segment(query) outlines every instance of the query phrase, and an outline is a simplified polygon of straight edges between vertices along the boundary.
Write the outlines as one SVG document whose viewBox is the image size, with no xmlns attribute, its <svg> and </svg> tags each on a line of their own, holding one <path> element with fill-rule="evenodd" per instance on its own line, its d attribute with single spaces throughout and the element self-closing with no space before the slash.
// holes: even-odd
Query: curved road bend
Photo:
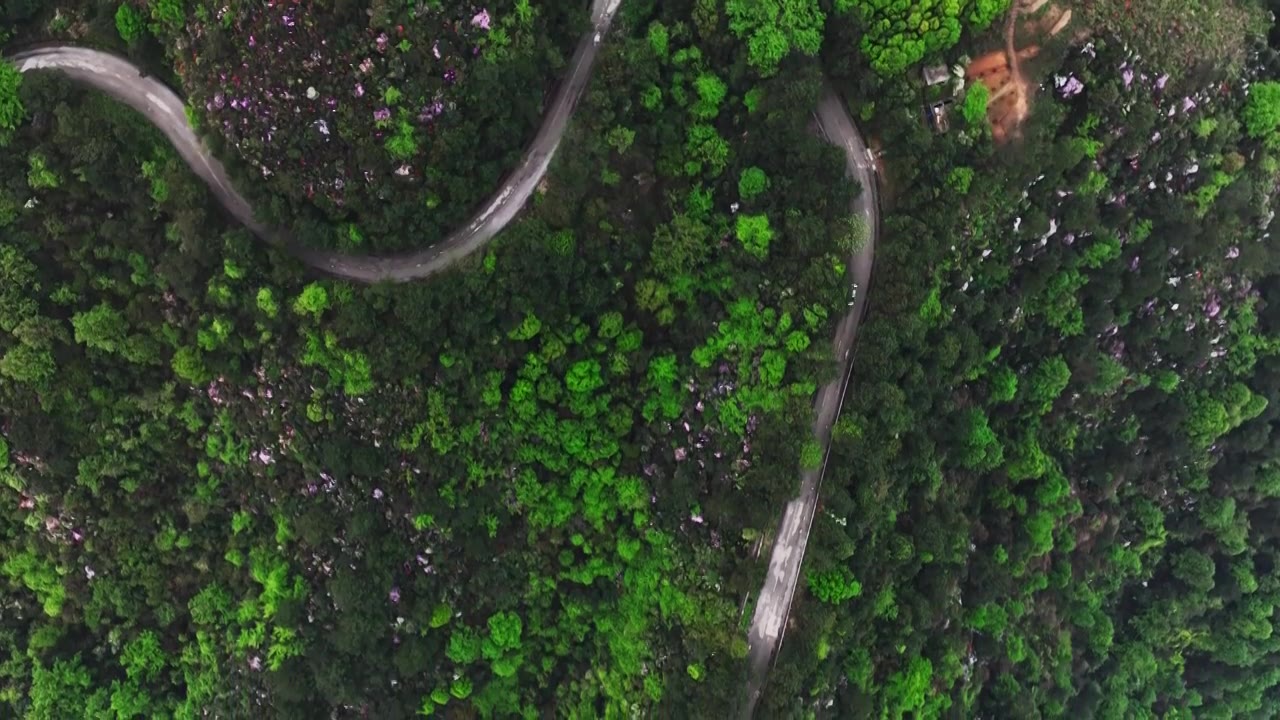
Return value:
<svg viewBox="0 0 1280 720">
<path fill-rule="evenodd" d="M 536 135 L 519 164 L 471 221 L 428 249 L 404 254 L 385 256 L 362 256 L 302 247 L 286 241 L 255 220 L 251 206 L 234 187 L 222 164 L 211 153 L 187 123 L 184 101 L 154 77 L 142 77 L 140 69 L 123 58 L 101 51 L 69 45 L 51 46 L 17 53 L 8 59 L 22 72 L 47 69 L 60 71 L 72 79 L 105 92 L 141 113 L 166 136 L 187 165 L 202 178 L 228 212 L 262 239 L 284 246 L 309 266 L 341 278 L 366 283 L 385 281 L 402 282 L 424 278 L 439 272 L 484 246 L 516 216 L 546 173 L 581 96 L 590 79 L 599 48 L 622 0 L 593 0 L 591 14 L 591 26 L 579 42 L 570 64 Z"/>
<path fill-rule="evenodd" d="M 854 125 L 842 100 L 828 84 L 824 89 L 815 113 L 819 129 L 827 140 L 844 150 L 848 174 L 861 185 L 862 190 L 852 203 L 852 211 L 865 219 L 868 229 L 867 243 L 851 258 L 850 278 L 859 288 L 853 305 L 839 323 L 834 344 L 835 357 L 842 366 L 841 376 L 822 387 L 815 402 L 814 436 L 824 447 L 824 460 L 819 470 L 802 470 L 800 495 L 786 505 L 770 560 L 767 575 L 756 605 L 749 634 L 749 678 L 746 717 L 750 718 L 761 693 L 771 660 L 780 647 L 795 590 L 800 577 L 802 563 L 818 500 L 818 494 L 829 454 L 832 427 L 839 414 L 851 372 L 851 353 L 865 308 L 875 249 L 879 236 L 879 202 L 876 168 L 863 138 Z"/>
</svg>

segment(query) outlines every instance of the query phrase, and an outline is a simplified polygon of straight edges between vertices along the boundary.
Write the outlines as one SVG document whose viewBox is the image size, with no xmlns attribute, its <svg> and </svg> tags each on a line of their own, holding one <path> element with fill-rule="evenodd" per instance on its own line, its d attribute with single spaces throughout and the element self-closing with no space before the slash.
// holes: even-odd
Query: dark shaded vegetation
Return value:
<svg viewBox="0 0 1280 720">
<path fill-rule="evenodd" d="M 1262 69 L 1206 79 L 1134 58 L 1115 35 L 1099 34 L 1090 44 L 1041 61 L 1050 69 L 1022 142 L 996 150 L 983 127 L 960 127 L 945 135 L 887 119 L 902 111 L 884 97 L 911 98 L 917 91 L 901 79 L 859 80 L 878 110 L 871 124 L 882 134 L 896 206 L 889 216 L 849 398 L 835 432 L 832 464 L 807 558 L 811 586 L 841 573 L 861 588 L 856 599 L 820 603 L 821 593 L 802 600 L 763 705 L 765 716 L 789 716 L 820 698 L 834 717 L 975 716 L 1008 718 L 1269 717 L 1278 701 L 1277 643 L 1270 624 L 1280 595 L 1276 569 L 1280 396 L 1280 317 L 1273 306 L 1280 258 L 1272 236 L 1280 97 Z M 1253 52 L 1240 66 L 1267 69 L 1271 54 Z M 832 47 L 836 67 L 857 67 Z"/>
<path fill-rule="evenodd" d="M 852 197 L 839 155 L 806 128 L 819 85 L 815 69 L 801 66 L 765 83 L 713 69 L 732 66 L 738 46 L 677 21 L 689 8 L 672 6 L 621 20 L 543 194 L 493 246 L 429 283 L 365 288 L 316 277 L 228 223 L 162 139 L 130 112 L 52 76 L 26 75 L 20 89 L 23 112 L 3 153 L 0 381 L 6 500 L 0 525 L 7 602 L 0 634 L 8 713 L 26 717 L 309 716 L 322 707 L 346 716 L 409 717 L 419 712 L 601 716 L 635 705 L 659 714 L 711 716 L 738 699 L 746 647 L 738 603 L 760 585 L 762 569 L 750 549 L 794 488 L 814 388 L 833 373 L 828 341 L 845 289 L 835 235 Z M 671 28 L 658 44 L 649 22 Z"/>
<path fill-rule="evenodd" d="M 1277 704 L 1276 634 L 1280 392 L 1280 265 L 1270 232 L 1280 148 L 1276 54 L 1249 44 L 1216 48 L 1235 60 L 1226 76 L 1168 55 L 1134 57 L 1151 28 L 1099 27 L 1088 46 L 1047 50 L 1034 66 L 1044 84 L 1021 142 L 1001 149 L 960 113 L 942 136 L 923 124 L 913 63 L 996 43 L 1002 2 L 962 2 L 922 33 L 867 26 L 904 8 L 872 2 L 625 2 L 553 171 L 522 218 L 485 250 L 428 283 L 366 288 L 319 277 L 232 226 L 161 138 L 130 111 L 50 76 L 0 72 L 0 660 L 2 713 L 23 718 L 178 717 L 725 717 L 745 689 L 745 630 L 768 557 L 767 539 L 806 462 L 813 390 L 835 373 L 828 342 L 847 299 L 843 244 L 851 233 L 841 155 L 812 135 L 810 113 L 825 69 L 884 153 L 887 211 L 870 302 L 786 641 L 758 709 L 758 717 L 1267 717 Z M 346 248 L 419 247 L 490 190 L 537 117 L 536 101 L 582 21 L 578 4 L 530 19 L 550 37 L 508 37 L 520 72 L 485 76 L 496 48 L 485 44 L 459 87 L 524 96 L 493 137 L 460 99 L 453 131 L 411 138 L 442 167 L 469 168 L 471 143 L 491 138 L 489 163 L 429 210 L 421 175 L 398 187 L 390 127 L 352 114 L 343 146 L 297 146 L 392 171 L 338 208 L 277 183 L 308 180 L 284 165 L 249 190 L 274 219 Z M 200 104 L 248 38 L 219 39 L 195 2 L 42 4 L 7 0 L 0 8 L 19 41 L 69 36 L 130 53 L 158 69 L 164 47 L 208 42 L 209 65 L 181 69 Z M 435 57 L 390 41 L 401 3 L 368 4 L 389 14 L 351 25 L 348 51 L 388 34 L 386 57 L 426 69 Z M 444 87 L 413 86 L 390 70 L 376 84 L 416 103 Z M 492 28 L 519 14 L 516 2 L 490 6 Z M 245 22 L 285 6 L 237 4 Z M 480 7 L 453 12 L 464 40 Z M 1187 37 L 1211 44 L 1221 28 L 1187 29 Z"/>
</svg>

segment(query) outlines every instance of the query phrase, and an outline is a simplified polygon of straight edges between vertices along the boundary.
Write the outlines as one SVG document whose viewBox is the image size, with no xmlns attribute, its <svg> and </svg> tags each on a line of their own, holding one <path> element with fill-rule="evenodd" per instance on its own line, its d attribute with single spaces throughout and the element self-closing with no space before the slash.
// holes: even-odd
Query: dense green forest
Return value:
<svg viewBox="0 0 1280 720">
<path fill-rule="evenodd" d="M 1280 447 L 1270 432 L 1280 413 L 1280 258 L 1270 234 L 1280 158 L 1280 61 L 1266 43 L 1267 10 L 1250 1 L 1080 3 L 1081 28 L 1023 69 L 1039 87 L 1020 138 L 997 148 L 977 106 L 939 134 L 925 122 L 918 65 L 1001 47 L 1004 0 L 624 0 L 559 155 L 525 213 L 484 250 L 425 282 L 366 287 L 323 277 L 233 223 L 158 132 L 130 109 L 51 73 L 0 73 L 0 714 L 31 719 L 250 717 L 730 717 L 746 689 L 746 632 L 782 507 L 823 452 L 809 437 L 814 389 L 839 373 L 829 342 L 848 299 L 846 260 L 859 235 L 842 154 L 815 134 L 811 114 L 826 75 L 882 154 L 883 229 L 863 327 L 786 638 L 756 717 L 1266 718 L 1280 705 L 1280 645 L 1270 619 L 1280 598 Z M 587 3 L 294 0 L 0 0 L 0 34 L 13 46 L 67 39 L 124 53 L 189 97 L 191 117 L 267 222 L 312 243 L 360 252 L 425 247 L 466 219 L 515 162 L 587 21 Z M 1156 13 L 1202 53 L 1169 52 Z"/>
<path fill-rule="evenodd" d="M 3 394 L 5 451 L 4 578 L 13 591 L 3 619 L 5 698 L 12 713 L 33 718 L 249 716 L 309 717 L 317 706 L 375 718 L 431 713 L 613 715 L 629 707 L 712 716 L 737 697 L 746 647 L 739 602 L 759 586 L 763 569 L 750 550 L 795 486 L 813 388 L 834 372 L 826 340 L 845 293 L 840 241 L 851 193 L 840 156 L 806 129 L 820 83 L 812 65 L 767 82 L 718 74 L 740 51 L 727 37 L 680 22 L 685 6 L 635 16 L 610 43 L 545 192 L 490 250 L 429 283 L 365 288 L 318 278 L 228 223 L 161 138 L 130 111 L 50 74 L 23 77 L 20 116 L 3 152 L 4 261 Z"/>
<path fill-rule="evenodd" d="M 1270 234 L 1280 146 L 1275 54 L 1244 37 L 1216 36 L 1222 56 L 1241 55 L 1239 73 L 1223 75 L 1196 63 L 1157 65 L 1139 58 L 1120 37 L 1100 34 L 1038 62 L 1042 90 L 1020 143 L 995 149 L 981 126 L 934 135 L 923 124 L 883 122 L 885 99 L 913 93 L 897 76 L 850 79 L 881 110 L 872 121 L 891 157 L 887 181 L 894 194 L 851 388 L 832 444 L 837 468 L 829 472 L 808 555 L 810 584 L 834 574 L 857 578 L 859 597 L 833 603 L 814 592 L 793 607 L 796 626 L 781 652 L 764 704 L 773 715 L 788 716 L 821 700 L 834 717 L 971 716 L 1010 718 L 1273 717 L 1280 704 L 1280 642 L 1271 625 L 1279 596 L 1280 443 L 1271 431 L 1280 418 L 1280 313 L 1266 301 L 1280 289 L 1280 255 Z M 858 65 L 831 48 L 830 66 L 858 77 Z M 1197 36 L 1230 31 L 1232 26 L 1204 28 Z"/>
</svg>

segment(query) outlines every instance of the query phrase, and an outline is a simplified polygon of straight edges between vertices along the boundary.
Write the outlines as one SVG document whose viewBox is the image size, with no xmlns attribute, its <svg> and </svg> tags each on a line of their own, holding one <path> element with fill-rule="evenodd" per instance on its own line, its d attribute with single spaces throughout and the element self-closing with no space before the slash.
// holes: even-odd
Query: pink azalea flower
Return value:
<svg viewBox="0 0 1280 720">
<path fill-rule="evenodd" d="M 489 30 L 491 25 L 491 18 L 487 10 L 488 9 L 483 9 L 471 19 L 472 26 L 477 27 L 483 30 Z"/>
<path fill-rule="evenodd" d="M 373 112 L 373 114 L 375 121 L 386 121 L 390 119 L 391 113 L 389 109 L 384 107 Z"/>
</svg>

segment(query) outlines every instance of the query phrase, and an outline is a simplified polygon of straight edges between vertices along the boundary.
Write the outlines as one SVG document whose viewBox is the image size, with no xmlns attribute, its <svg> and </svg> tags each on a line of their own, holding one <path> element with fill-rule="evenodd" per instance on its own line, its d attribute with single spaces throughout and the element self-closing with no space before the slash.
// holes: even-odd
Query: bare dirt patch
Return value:
<svg viewBox="0 0 1280 720">
<path fill-rule="evenodd" d="M 988 116 L 995 142 L 1002 143 L 1020 136 L 1020 128 L 1029 113 L 1031 99 L 1035 88 L 1024 75 L 1021 63 L 1037 56 L 1040 51 L 1039 40 L 1057 35 L 1071 23 L 1071 9 L 1063 9 L 1047 0 L 1017 0 L 1011 6 L 1005 26 L 1004 49 L 991 51 L 973 60 L 965 70 L 968 83 L 981 82 L 989 89 Z M 1038 14 L 1038 17 L 1020 23 L 1020 18 Z M 1029 39 L 1020 43 L 1019 35 Z"/>
</svg>

